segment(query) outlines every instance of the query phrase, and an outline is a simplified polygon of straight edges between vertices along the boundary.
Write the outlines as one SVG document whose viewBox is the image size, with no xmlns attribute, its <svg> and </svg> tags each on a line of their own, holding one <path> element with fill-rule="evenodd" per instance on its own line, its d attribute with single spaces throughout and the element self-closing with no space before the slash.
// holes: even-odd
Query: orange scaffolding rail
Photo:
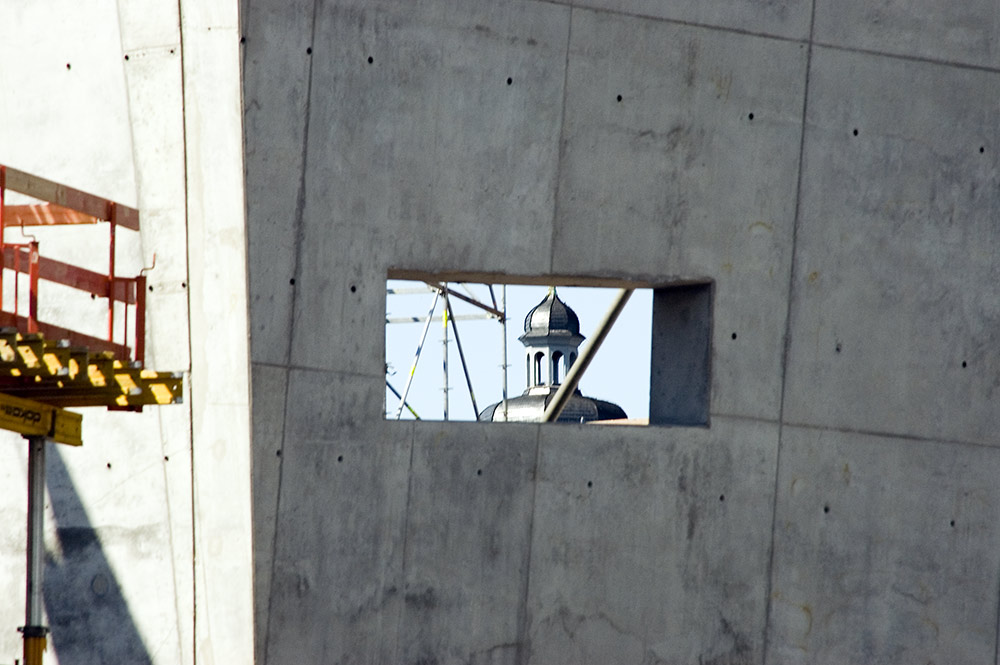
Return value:
<svg viewBox="0 0 1000 665">
<path fill-rule="evenodd" d="M 84 346 L 93 351 L 111 352 L 118 360 L 142 364 L 145 352 L 145 276 L 123 277 L 116 274 L 115 261 L 116 234 L 118 227 L 139 231 L 139 214 L 137 210 L 113 201 L 71 188 L 0 164 L 0 317 L 0 326 L 15 328 L 26 333 L 41 333 L 50 338 L 69 340 L 71 344 Z M 108 273 L 100 273 L 40 255 L 39 241 L 20 243 L 7 242 L 3 232 L 9 227 L 97 224 L 108 224 Z M 40 279 L 70 287 L 95 297 L 108 299 L 107 337 L 97 337 L 39 320 L 38 286 Z M 8 190 L 37 199 L 43 203 L 6 205 L 6 194 Z M 4 270 L 12 270 L 14 274 L 13 299 L 5 299 L 3 287 Z M 125 305 L 120 335 L 116 335 L 115 307 L 118 302 Z M 20 281 L 23 275 L 28 281 L 28 301 L 25 307 L 20 298 Z"/>
</svg>

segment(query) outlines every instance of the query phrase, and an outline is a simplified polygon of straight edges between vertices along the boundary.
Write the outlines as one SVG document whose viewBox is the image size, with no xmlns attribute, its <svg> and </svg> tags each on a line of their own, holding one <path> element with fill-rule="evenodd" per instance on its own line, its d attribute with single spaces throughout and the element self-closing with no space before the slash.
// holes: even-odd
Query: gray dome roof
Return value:
<svg viewBox="0 0 1000 665">
<path fill-rule="evenodd" d="M 519 339 L 555 336 L 580 337 L 581 342 L 583 338 L 580 334 L 580 323 L 576 313 L 559 298 L 553 288 L 546 297 L 537 305 L 529 311 L 524 320 L 524 328 L 525 334 Z"/>
<path fill-rule="evenodd" d="M 559 417 L 557 422 L 582 422 L 624 419 L 628 416 L 621 407 L 613 403 L 584 396 L 577 390 L 570 398 Z M 549 391 L 542 393 L 531 393 L 527 391 L 523 395 L 507 400 L 507 422 L 540 422 L 547 405 L 555 395 L 557 388 L 553 386 Z M 503 420 L 503 403 L 499 402 L 486 407 L 479 415 L 477 420 L 488 422 L 498 422 Z"/>
</svg>

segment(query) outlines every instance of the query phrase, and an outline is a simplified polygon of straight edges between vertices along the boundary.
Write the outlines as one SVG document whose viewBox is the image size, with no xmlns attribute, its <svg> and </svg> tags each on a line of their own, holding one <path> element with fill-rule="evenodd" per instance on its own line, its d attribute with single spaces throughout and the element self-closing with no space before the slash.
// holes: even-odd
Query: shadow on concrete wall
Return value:
<svg viewBox="0 0 1000 665">
<path fill-rule="evenodd" d="M 134 623 L 127 604 L 105 554 L 98 534 L 91 524 L 60 453 L 58 445 L 50 444 L 46 453 L 46 478 L 54 514 L 56 531 L 61 557 L 47 551 L 43 588 L 44 602 L 51 631 L 48 645 L 56 651 L 61 665 L 77 665 L 107 663 L 147 664 L 152 662 Z"/>
</svg>

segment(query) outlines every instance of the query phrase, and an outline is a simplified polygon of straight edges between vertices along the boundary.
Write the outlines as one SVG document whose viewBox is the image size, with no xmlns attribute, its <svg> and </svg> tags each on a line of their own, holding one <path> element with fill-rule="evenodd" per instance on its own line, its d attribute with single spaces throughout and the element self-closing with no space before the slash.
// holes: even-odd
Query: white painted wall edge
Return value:
<svg viewBox="0 0 1000 665">
<path fill-rule="evenodd" d="M 191 360 L 190 404 L 192 421 L 195 533 L 195 663 L 253 663 L 252 528 L 248 318 L 241 83 L 238 3 L 233 0 L 181 0 L 186 170 Z"/>
</svg>

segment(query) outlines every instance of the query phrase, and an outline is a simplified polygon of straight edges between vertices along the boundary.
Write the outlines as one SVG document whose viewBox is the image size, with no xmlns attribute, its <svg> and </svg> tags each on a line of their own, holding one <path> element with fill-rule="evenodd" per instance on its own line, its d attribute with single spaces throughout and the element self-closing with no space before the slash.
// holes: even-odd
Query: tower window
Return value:
<svg viewBox="0 0 1000 665">
<path fill-rule="evenodd" d="M 545 382 L 542 375 L 544 354 L 541 351 L 534 354 L 534 368 L 533 385 L 539 385 Z"/>
<path fill-rule="evenodd" d="M 559 351 L 553 352 L 552 361 L 552 377 L 551 384 L 560 384 L 560 365 L 564 355 Z"/>
</svg>

